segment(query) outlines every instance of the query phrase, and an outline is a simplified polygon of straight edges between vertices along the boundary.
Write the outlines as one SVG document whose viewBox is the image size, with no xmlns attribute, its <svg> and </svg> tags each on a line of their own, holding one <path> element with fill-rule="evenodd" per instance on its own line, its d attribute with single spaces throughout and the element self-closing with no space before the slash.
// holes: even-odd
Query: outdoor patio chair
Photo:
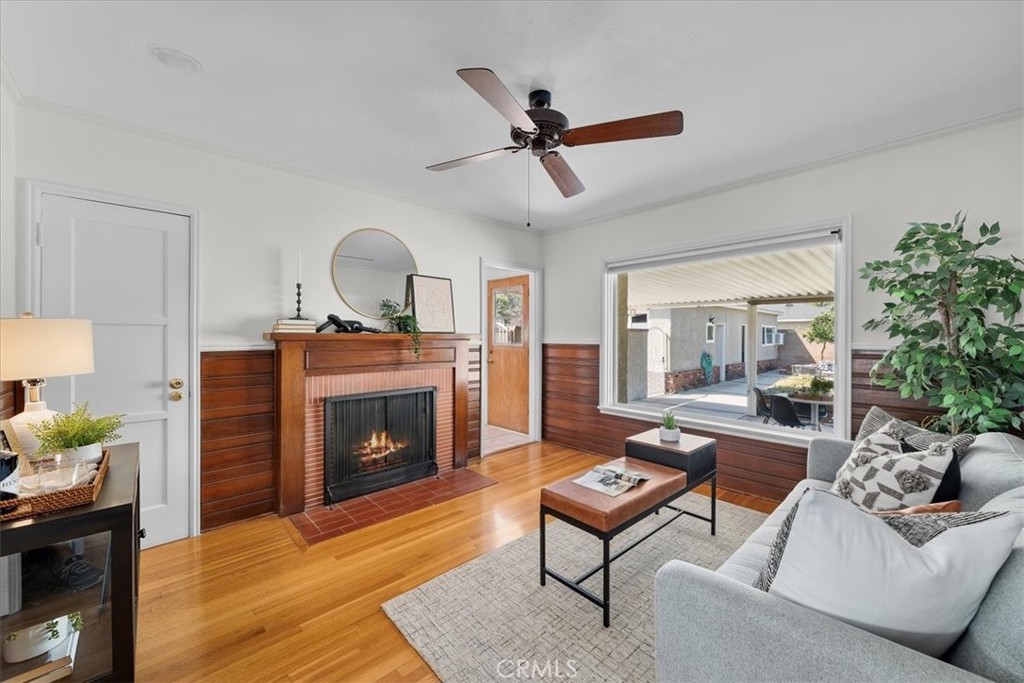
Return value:
<svg viewBox="0 0 1024 683">
<path fill-rule="evenodd" d="M 760 388 L 754 386 L 753 390 L 756 400 L 756 415 L 764 418 L 763 422 L 767 424 L 772 418 L 772 413 L 764 394 Z"/>
<path fill-rule="evenodd" d="M 814 425 L 808 422 L 803 421 L 797 414 L 793 404 L 788 397 L 776 394 L 771 396 L 771 416 L 779 425 L 798 428 L 813 427 Z"/>
</svg>

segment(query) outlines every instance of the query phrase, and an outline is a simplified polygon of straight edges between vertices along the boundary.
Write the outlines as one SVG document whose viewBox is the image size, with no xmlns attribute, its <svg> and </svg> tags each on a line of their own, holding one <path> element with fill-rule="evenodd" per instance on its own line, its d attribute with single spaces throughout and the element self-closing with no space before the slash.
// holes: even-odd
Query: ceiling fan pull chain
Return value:
<svg viewBox="0 0 1024 683">
<path fill-rule="evenodd" d="M 528 203 L 527 220 L 526 227 L 531 227 L 531 184 L 530 163 L 531 159 L 530 156 L 527 156 L 527 169 L 528 171 L 527 176 Z"/>
</svg>

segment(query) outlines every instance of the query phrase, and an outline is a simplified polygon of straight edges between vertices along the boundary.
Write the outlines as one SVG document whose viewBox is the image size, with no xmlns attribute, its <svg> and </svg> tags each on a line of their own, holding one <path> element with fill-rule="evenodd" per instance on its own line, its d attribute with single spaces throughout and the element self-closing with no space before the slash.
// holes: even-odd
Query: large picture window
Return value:
<svg viewBox="0 0 1024 683">
<path fill-rule="evenodd" d="M 849 375 L 849 343 L 845 323 L 848 314 L 847 267 L 841 237 L 842 221 L 762 237 L 607 264 L 606 323 L 602 353 L 602 411 L 625 415 L 655 417 L 670 409 L 688 426 L 713 431 L 764 434 L 768 439 L 800 442 L 821 434 L 844 436 L 849 432 L 846 382 Z M 800 424 L 770 419 L 759 408 L 758 393 L 768 404 L 776 393 L 792 403 Z M 832 340 L 807 339 L 812 321 L 820 315 L 834 320 Z M 628 323 L 637 315 L 646 315 L 647 325 L 642 330 Z M 820 400 L 810 401 L 812 384 Z"/>
</svg>

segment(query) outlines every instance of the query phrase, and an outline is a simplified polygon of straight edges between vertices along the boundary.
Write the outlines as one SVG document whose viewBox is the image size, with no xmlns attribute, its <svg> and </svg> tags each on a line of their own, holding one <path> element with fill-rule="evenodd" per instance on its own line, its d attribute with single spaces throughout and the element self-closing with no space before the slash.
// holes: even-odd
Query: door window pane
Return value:
<svg viewBox="0 0 1024 683">
<path fill-rule="evenodd" d="M 520 284 L 510 287 L 493 290 L 493 321 L 492 344 L 496 346 L 522 346 L 524 342 L 523 327 L 523 288 Z"/>
</svg>

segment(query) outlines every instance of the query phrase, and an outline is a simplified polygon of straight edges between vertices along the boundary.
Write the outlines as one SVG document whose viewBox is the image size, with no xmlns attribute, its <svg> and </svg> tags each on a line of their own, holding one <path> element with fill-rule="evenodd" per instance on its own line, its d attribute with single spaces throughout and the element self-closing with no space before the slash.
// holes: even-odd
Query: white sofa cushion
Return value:
<svg viewBox="0 0 1024 683">
<path fill-rule="evenodd" d="M 1024 515 L 1014 512 L 988 512 L 902 516 L 879 516 L 868 514 L 829 492 L 809 488 L 783 523 L 758 586 L 775 595 L 933 656 L 942 655 L 968 627 L 1024 524 Z"/>
</svg>

